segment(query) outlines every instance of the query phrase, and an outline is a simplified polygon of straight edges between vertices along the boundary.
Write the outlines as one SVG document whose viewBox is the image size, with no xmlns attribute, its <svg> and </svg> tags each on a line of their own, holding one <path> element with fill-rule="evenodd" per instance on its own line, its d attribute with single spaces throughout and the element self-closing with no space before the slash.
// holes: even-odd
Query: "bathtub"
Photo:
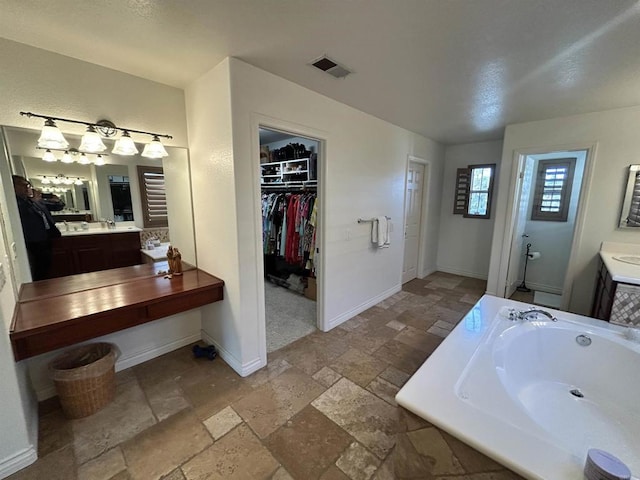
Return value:
<svg viewBox="0 0 640 480">
<path fill-rule="evenodd" d="M 531 305 L 485 295 L 470 311 L 430 357 L 410 379 L 396 396 L 397 403 L 526 478 L 546 480 L 582 480 L 587 451 L 591 448 L 606 450 L 624 462 L 636 476 L 640 475 L 640 345 L 625 339 L 624 328 L 586 317 L 548 309 L 559 317 L 556 323 L 545 318 L 511 321 L 500 314 L 502 307 L 528 309 Z"/>
</svg>

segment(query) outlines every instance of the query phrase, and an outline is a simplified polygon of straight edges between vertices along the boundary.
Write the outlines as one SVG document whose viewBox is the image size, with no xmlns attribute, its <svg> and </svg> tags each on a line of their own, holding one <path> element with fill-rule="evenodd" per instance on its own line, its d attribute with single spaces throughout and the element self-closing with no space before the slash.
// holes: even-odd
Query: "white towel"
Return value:
<svg viewBox="0 0 640 480">
<path fill-rule="evenodd" d="M 389 221 L 386 216 L 379 216 L 372 224 L 372 243 L 379 248 L 387 248 L 390 246 Z"/>
</svg>

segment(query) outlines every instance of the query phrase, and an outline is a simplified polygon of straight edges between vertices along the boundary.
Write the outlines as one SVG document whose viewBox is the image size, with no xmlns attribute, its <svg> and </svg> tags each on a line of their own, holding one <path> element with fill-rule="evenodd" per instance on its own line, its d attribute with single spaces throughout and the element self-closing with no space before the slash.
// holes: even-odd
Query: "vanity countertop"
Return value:
<svg viewBox="0 0 640 480">
<path fill-rule="evenodd" d="M 62 228 L 58 227 L 63 237 L 72 236 L 88 235 L 105 234 L 124 233 L 131 232 L 140 232 L 143 230 L 141 228 L 133 226 L 125 226 L 121 227 L 117 226 L 114 228 L 109 228 L 103 227 L 97 228 L 81 229 L 79 226 L 77 230 L 75 230 L 70 225 L 70 230 L 66 231 L 63 226 Z"/>
<path fill-rule="evenodd" d="M 162 243 L 158 246 L 150 250 L 148 249 L 141 249 L 141 252 L 145 255 L 151 258 L 153 261 L 166 260 L 167 256 L 166 257 L 168 246 L 171 244 L 168 242 L 166 243 Z"/>
<path fill-rule="evenodd" d="M 156 273 L 160 267 L 166 268 L 166 261 L 154 264 L 142 265 L 76 275 L 66 279 L 50 279 L 23 285 L 15 309 L 10 334 L 15 360 L 21 360 L 168 316 L 222 300 L 224 283 L 221 279 L 189 265 L 182 275 L 174 275 L 172 279 Z"/>
<path fill-rule="evenodd" d="M 631 257 L 640 257 L 640 245 L 609 242 L 603 242 L 601 249 L 599 253 L 613 281 L 631 284 L 640 285 L 640 264 L 629 263 L 628 261 L 621 261 L 620 258 Z"/>
</svg>

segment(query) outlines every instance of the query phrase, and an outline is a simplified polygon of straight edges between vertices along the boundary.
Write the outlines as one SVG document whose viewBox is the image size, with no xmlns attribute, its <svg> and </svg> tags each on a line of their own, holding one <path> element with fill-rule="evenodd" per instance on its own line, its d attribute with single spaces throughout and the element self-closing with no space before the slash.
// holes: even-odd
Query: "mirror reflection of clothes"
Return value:
<svg viewBox="0 0 640 480">
<path fill-rule="evenodd" d="M 49 273 L 52 261 L 52 240 L 61 236 L 60 232 L 57 228 L 53 219 L 47 208 L 43 205 L 29 198 L 17 196 L 17 202 L 21 220 L 29 261 L 33 281 L 41 280 L 49 278 Z"/>
</svg>

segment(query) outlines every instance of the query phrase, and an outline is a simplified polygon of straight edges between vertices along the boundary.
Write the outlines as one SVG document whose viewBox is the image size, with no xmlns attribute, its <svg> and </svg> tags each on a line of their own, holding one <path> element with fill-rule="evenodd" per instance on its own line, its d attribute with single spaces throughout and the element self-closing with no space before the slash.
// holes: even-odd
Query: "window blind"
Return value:
<svg viewBox="0 0 640 480">
<path fill-rule="evenodd" d="M 141 193 L 143 207 L 144 223 L 144 227 L 164 227 L 168 226 L 167 206 L 166 198 L 164 174 L 161 167 L 138 166 L 138 171 Z"/>
</svg>

